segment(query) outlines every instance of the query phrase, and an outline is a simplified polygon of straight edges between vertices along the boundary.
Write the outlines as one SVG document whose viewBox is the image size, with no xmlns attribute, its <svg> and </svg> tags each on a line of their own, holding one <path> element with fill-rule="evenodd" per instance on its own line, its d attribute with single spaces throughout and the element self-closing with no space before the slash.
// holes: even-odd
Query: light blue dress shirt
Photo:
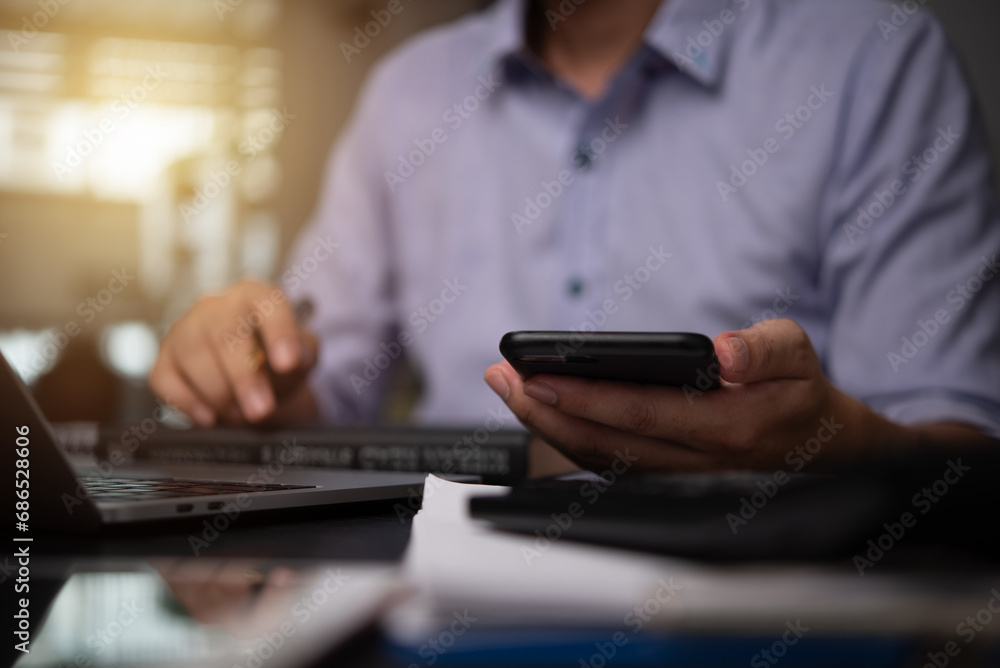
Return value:
<svg viewBox="0 0 1000 668">
<path fill-rule="evenodd" d="M 522 1 L 502 0 L 485 12 L 416 37 L 376 66 L 333 153 L 314 220 L 300 235 L 281 283 L 295 297 L 316 302 L 314 326 L 323 343 L 312 383 L 329 422 L 366 422 L 375 417 L 400 353 L 408 354 L 422 375 L 425 390 L 417 417 L 428 423 L 490 424 L 502 404 L 481 379 L 486 366 L 501 359 L 497 347 L 503 332 L 524 329 L 695 331 L 711 336 L 774 316 L 792 318 L 806 329 L 833 384 L 902 424 L 953 419 L 1000 431 L 1000 220 L 983 132 L 958 62 L 936 20 L 921 11 L 911 15 L 875 0 L 668 0 L 657 12 L 638 51 L 598 101 L 586 100 L 549 74 L 525 48 Z M 560 30 L 562 16 L 548 15 L 553 30 Z"/>
</svg>

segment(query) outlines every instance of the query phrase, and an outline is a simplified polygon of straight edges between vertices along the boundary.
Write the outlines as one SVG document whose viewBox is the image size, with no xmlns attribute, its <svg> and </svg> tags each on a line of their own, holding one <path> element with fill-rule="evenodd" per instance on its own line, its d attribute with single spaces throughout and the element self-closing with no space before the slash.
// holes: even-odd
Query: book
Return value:
<svg viewBox="0 0 1000 668">
<path fill-rule="evenodd" d="M 277 461 L 286 466 L 335 468 L 479 475 L 485 484 L 512 484 L 527 476 L 529 434 L 523 431 L 506 429 L 491 431 L 481 428 L 354 427 L 319 428 L 314 427 L 266 431 L 242 429 L 174 429 L 149 420 L 150 424 L 102 426 L 93 453 L 97 461 L 108 461 L 116 465 L 134 461 L 166 463 L 223 463 L 262 465 Z"/>
</svg>

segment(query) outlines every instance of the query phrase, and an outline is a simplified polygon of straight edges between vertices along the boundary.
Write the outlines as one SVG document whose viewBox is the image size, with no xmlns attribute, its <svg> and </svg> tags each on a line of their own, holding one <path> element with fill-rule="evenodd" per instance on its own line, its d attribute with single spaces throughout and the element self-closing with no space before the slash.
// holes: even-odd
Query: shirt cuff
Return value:
<svg viewBox="0 0 1000 668">
<path fill-rule="evenodd" d="M 941 422 L 959 422 L 971 425 L 980 429 L 987 434 L 995 438 L 1000 438 L 1000 408 L 996 407 L 991 408 L 984 406 L 972 399 L 964 400 L 948 397 L 920 397 L 889 403 L 883 406 L 871 406 L 874 410 L 892 421 L 905 425 L 911 425 Z"/>
</svg>

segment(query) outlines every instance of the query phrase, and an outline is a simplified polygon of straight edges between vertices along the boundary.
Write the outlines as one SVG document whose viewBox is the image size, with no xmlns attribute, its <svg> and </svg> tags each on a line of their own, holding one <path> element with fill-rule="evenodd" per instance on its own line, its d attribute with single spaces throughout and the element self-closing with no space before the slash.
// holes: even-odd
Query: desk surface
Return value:
<svg viewBox="0 0 1000 668">
<path fill-rule="evenodd" d="M 226 561 L 233 558 L 279 562 L 311 560 L 339 562 L 372 562 L 390 564 L 400 562 L 410 534 L 410 517 L 398 517 L 391 502 L 380 501 L 291 511 L 279 515 L 243 516 L 200 551 L 200 556 Z M 188 537 L 199 527 L 190 523 L 163 526 L 139 532 L 127 529 L 101 538 L 65 536 L 36 536 L 32 548 L 32 597 L 38 607 L 32 608 L 41 619 L 43 604 L 48 607 L 66 581 L 69 573 L 83 569 L 88 571 L 114 567 L 132 561 L 139 564 L 152 557 L 194 557 Z M 336 665 L 383 666 L 407 665 L 392 660 L 384 651 L 375 634 L 367 634 L 336 652 Z M 8 643 L 8 657 L 17 658 Z"/>
<path fill-rule="evenodd" d="M 288 511 L 280 515 L 244 516 L 202 548 L 199 555 L 222 562 L 235 559 L 277 562 L 314 561 L 396 563 L 401 560 L 410 535 L 411 517 L 397 517 L 393 503 L 384 501 Z M 198 525 L 165 525 L 140 532 L 133 530 L 100 538 L 63 536 L 36 537 L 32 548 L 33 560 L 32 596 L 40 603 L 44 598 L 53 599 L 69 574 L 83 565 L 87 570 L 110 568 L 130 560 L 140 563 L 155 557 L 194 557 L 189 538 Z M 411 665 L 391 655 L 376 634 L 369 633 L 341 648 L 317 665 L 390 667 Z M 930 565 L 926 560 L 909 565 L 918 568 Z M 42 610 L 35 607 L 39 619 Z"/>
</svg>

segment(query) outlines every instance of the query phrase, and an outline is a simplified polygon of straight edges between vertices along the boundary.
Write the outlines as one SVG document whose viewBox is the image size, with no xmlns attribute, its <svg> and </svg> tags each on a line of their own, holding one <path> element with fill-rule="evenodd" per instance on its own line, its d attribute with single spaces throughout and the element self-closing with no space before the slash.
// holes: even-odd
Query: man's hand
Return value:
<svg viewBox="0 0 1000 668">
<path fill-rule="evenodd" d="M 304 380 L 318 358 L 316 337 L 298 323 L 293 309 L 282 292 L 270 284 L 244 280 L 220 294 L 203 297 L 172 327 L 162 342 L 157 360 L 149 377 L 150 387 L 158 397 L 185 412 L 198 426 L 211 426 L 218 422 L 234 424 L 257 423 L 273 418 L 304 419 L 314 417 L 317 409 Z"/>
<path fill-rule="evenodd" d="M 916 442 L 917 433 L 880 417 L 858 401 L 837 390 L 825 376 L 807 334 L 791 320 L 767 320 L 748 329 L 722 333 L 713 340 L 722 375 L 722 388 L 703 392 L 646 384 L 590 380 L 568 376 L 544 375 L 524 381 L 506 361 L 489 367 L 484 379 L 529 429 L 585 468 L 602 468 L 625 448 L 638 457 L 637 470 L 691 471 L 737 468 L 788 468 L 786 457 L 802 456 L 795 449 L 807 448 L 811 459 L 826 453 L 847 454 L 872 446 Z"/>
</svg>

